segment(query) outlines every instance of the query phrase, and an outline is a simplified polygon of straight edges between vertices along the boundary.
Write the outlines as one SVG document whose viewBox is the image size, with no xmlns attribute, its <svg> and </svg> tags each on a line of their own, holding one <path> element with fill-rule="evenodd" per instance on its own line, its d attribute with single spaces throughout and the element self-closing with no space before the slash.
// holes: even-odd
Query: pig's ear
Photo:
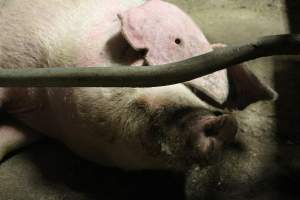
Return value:
<svg viewBox="0 0 300 200">
<path fill-rule="evenodd" d="M 149 0 L 139 6 L 130 9 L 118 14 L 122 27 L 121 31 L 124 37 L 131 46 L 136 50 L 145 50 L 145 59 L 149 65 L 156 65 L 179 61 L 211 50 L 210 46 L 205 37 L 201 31 L 187 14 L 174 5 L 164 1 L 156 0 Z"/>
<path fill-rule="evenodd" d="M 229 68 L 227 70 L 230 87 L 228 99 L 225 104 L 226 107 L 236 109 L 242 109 L 246 108 L 249 104 L 254 103 L 261 100 L 275 100 L 278 96 L 276 92 L 257 78 L 247 67 L 244 63 Z"/>
<path fill-rule="evenodd" d="M 139 50 L 146 49 L 146 45 L 143 39 L 144 39 L 141 31 L 139 26 L 133 25 L 134 24 L 139 24 L 139 20 L 141 20 L 140 18 L 134 19 L 130 19 L 128 15 L 125 13 L 121 13 L 123 14 L 118 14 L 119 19 L 121 20 L 122 26 L 122 33 L 125 38 L 127 41 L 131 46 L 133 48 L 136 50 Z"/>
<path fill-rule="evenodd" d="M 160 14 L 164 13 L 164 18 L 168 17 L 165 14 L 168 10 L 168 4 L 159 0 L 149 0 L 144 3 L 140 6 L 134 7 L 122 13 L 118 14 L 122 27 L 122 33 L 125 38 L 132 48 L 138 51 L 143 51 L 146 53 L 145 57 L 145 61 L 150 65 L 154 65 L 158 64 L 167 63 L 167 57 L 169 56 L 164 56 L 167 52 L 159 45 L 168 44 L 168 41 L 165 41 L 164 33 L 162 32 L 168 31 L 168 27 L 165 26 L 162 22 Z M 156 50 L 160 48 L 160 51 Z"/>
<path fill-rule="evenodd" d="M 149 16 L 147 16 L 145 8 L 144 10 L 143 8 L 148 5 L 144 5 L 150 3 L 148 2 L 145 3 L 140 6 L 132 8 L 122 13 L 118 13 L 118 18 L 120 19 L 122 27 L 122 33 L 125 38 L 132 47 L 136 50 L 138 50 L 147 49 L 148 44 L 147 40 L 145 40 L 146 35 L 145 37 L 144 31 L 145 33 L 145 28 L 147 29 L 149 27 L 145 27 L 146 23 L 148 17 L 149 20 Z"/>
</svg>

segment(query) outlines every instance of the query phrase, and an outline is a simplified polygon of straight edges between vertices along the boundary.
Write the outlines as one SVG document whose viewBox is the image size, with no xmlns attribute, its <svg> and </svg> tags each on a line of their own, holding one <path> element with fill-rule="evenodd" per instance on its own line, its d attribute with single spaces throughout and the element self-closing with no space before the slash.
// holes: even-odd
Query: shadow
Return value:
<svg viewBox="0 0 300 200">
<path fill-rule="evenodd" d="M 278 149 L 277 162 L 278 162 L 282 172 L 278 178 L 278 184 L 281 191 L 287 194 L 292 194 L 299 197 L 300 193 L 299 188 L 296 186 L 300 184 L 300 130 L 299 123 L 300 125 L 300 95 L 299 91 L 300 85 L 300 56 L 283 56 L 274 58 L 275 74 L 275 89 L 279 94 L 279 98 L 276 103 L 277 132 L 276 132 L 278 144 Z M 290 33 L 300 33 L 300 2 L 292 0 L 285 0 L 288 23 Z"/>
<path fill-rule="evenodd" d="M 182 175 L 163 171 L 143 171 L 127 172 L 117 169 L 102 167 L 96 164 L 79 158 L 63 146 L 52 141 L 48 141 L 35 145 L 30 151 L 30 156 L 33 162 L 38 168 L 42 174 L 42 181 L 46 180 L 50 185 L 64 185 L 71 190 L 81 194 L 89 199 L 105 199 L 109 200 L 120 199 L 169 199 L 180 200 L 184 199 L 184 179 Z M 67 197 L 69 192 L 63 191 Z"/>
<path fill-rule="evenodd" d="M 299 68 L 300 64 L 300 56 L 287 56 L 285 57 L 278 57 L 274 58 L 275 72 L 275 88 L 279 94 L 279 98 L 276 104 L 276 110 L 277 116 L 279 120 L 277 125 L 278 129 L 278 134 L 282 140 L 290 140 L 289 142 L 293 143 L 300 144 L 300 131 L 299 127 L 300 119 L 300 104 L 299 106 L 300 98 L 299 90 L 300 86 L 300 78 L 299 80 L 300 70 Z M 300 2 L 291 0 L 285 0 L 286 4 L 286 11 L 288 19 L 288 24 L 290 33 L 300 33 L 300 15 L 299 11 L 300 7 Z"/>
<path fill-rule="evenodd" d="M 146 50 L 141 50 L 137 51 L 133 49 L 121 33 L 119 33 L 114 36 L 108 40 L 105 46 L 105 50 L 108 54 L 110 60 L 114 63 L 122 65 L 130 65 L 140 59 L 143 59 L 147 53 Z"/>
</svg>

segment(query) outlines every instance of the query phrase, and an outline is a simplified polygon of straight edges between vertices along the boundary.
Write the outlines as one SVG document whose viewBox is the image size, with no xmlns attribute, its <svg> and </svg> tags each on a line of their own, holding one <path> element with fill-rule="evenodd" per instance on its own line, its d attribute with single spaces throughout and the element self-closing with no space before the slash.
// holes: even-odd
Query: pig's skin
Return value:
<svg viewBox="0 0 300 200">
<path fill-rule="evenodd" d="M 233 139 L 236 129 L 235 120 L 227 116 L 218 121 L 229 127 L 228 133 L 222 133 L 220 137 L 204 137 L 208 140 L 199 140 L 198 132 L 204 131 L 205 116 L 211 117 L 215 109 L 201 100 L 182 84 L 178 84 L 170 86 L 151 88 L 23 88 L 0 88 L 0 102 L 4 110 L 19 121 L 32 129 L 61 141 L 79 155 L 102 164 L 128 169 L 153 169 L 172 168 L 181 169 L 210 155 L 205 155 L 209 149 L 208 142 L 214 142 L 215 147 L 223 143 L 223 136 Z M 0 68 L 29 67 L 84 66 L 94 66 L 98 64 L 120 63 L 124 64 L 141 65 L 141 56 L 130 48 L 125 39 L 120 35 L 121 25 L 117 15 L 144 2 L 137 0 L 59 0 L 55 1 L 33 0 L 4 1 L 0 13 Z M 26 143 L 26 137 L 28 129 L 19 128 L 20 124 L 10 125 L 0 131 L 1 136 L 0 156 L 22 145 L 5 145 L 6 140 Z M 209 44 L 205 38 L 201 36 L 196 42 Z M 190 56 L 205 53 L 196 48 L 197 52 L 191 52 Z M 200 141 L 194 145 L 189 142 Z M 177 124 L 183 124 L 184 129 Z M 153 0 L 154 4 L 160 0 Z"/>
</svg>

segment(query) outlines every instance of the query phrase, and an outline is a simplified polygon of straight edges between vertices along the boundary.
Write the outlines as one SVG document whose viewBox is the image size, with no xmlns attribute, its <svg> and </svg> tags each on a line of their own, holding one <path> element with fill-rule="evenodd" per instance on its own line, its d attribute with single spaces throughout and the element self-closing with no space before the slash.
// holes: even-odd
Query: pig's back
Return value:
<svg viewBox="0 0 300 200">
<path fill-rule="evenodd" d="M 117 13 L 124 11 L 143 2 L 142 0 L 53 0 L 47 1 L 43 0 L 13 0 L 9 1 L 0 1 L 0 68 L 39 67 L 53 67 L 68 66 L 72 67 L 83 66 L 91 66 L 111 62 L 110 56 L 104 51 L 110 39 L 120 34 L 120 23 L 117 17 Z M 8 99 L 12 99 L 6 107 L 10 113 L 31 127 L 47 134 L 47 130 L 52 130 L 49 134 L 60 131 L 64 127 L 70 127 L 80 120 L 76 115 L 76 98 L 72 97 L 73 88 L 52 89 L 42 88 L 15 88 L 6 94 L 11 94 Z M 77 126 L 73 126 L 75 130 Z"/>
<path fill-rule="evenodd" d="M 40 0 L 12 0 L 8 1 L 1 1 L 0 8 L 0 68 L 30 67 L 41 67 L 95 65 L 104 62 L 111 58 L 106 55 L 102 55 L 102 51 L 109 39 L 120 32 L 120 23 L 117 17 L 117 13 L 124 11 L 143 2 L 143 0 L 52 0 L 48 1 Z"/>
</svg>

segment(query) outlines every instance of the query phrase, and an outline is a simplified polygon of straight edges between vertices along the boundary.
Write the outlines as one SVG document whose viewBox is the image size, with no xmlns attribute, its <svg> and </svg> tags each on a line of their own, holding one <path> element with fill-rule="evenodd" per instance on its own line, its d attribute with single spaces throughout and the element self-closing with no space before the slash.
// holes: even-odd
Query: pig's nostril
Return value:
<svg viewBox="0 0 300 200">
<path fill-rule="evenodd" d="M 210 137 L 218 136 L 219 135 L 222 128 L 223 128 L 224 124 L 226 118 L 225 118 L 222 116 L 220 117 L 211 117 L 205 122 L 203 123 L 205 124 L 203 128 L 203 129 L 205 136 Z M 223 115 L 223 113 L 218 111 L 219 112 L 215 114 L 221 115 Z"/>
<path fill-rule="evenodd" d="M 212 136 L 214 136 L 218 134 L 218 132 L 216 128 L 214 127 L 207 127 L 209 128 L 205 128 L 204 132 L 207 137 Z"/>
<path fill-rule="evenodd" d="M 218 121 L 213 120 L 213 121 L 208 122 L 204 128 L 204 132 L 205 136 L 210 137 L 210 136 L 214 136 L 218 135 L 218 134 L 220 127 L 220 123 L 219 125 Z"/>
</svg>

